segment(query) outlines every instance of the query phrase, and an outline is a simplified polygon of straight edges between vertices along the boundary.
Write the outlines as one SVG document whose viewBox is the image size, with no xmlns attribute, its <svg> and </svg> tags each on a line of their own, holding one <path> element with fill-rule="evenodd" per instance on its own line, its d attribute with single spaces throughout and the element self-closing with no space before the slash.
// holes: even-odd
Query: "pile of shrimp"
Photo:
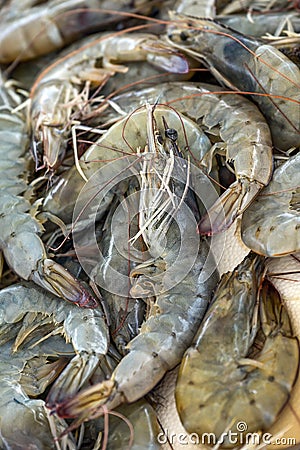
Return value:
<svg viewBox="0 0 300 450">
<path fill-rule="evenodd" d="M 300 16 L 298 4 L 289 0 L 202 1 L 86 0 L 1 0 L 0 5 L 0 371 L 0 447 L 7 450 L 192 449 L 300 448 L 300 381 L 299 377 L 300 299 Z"/>
</svg>

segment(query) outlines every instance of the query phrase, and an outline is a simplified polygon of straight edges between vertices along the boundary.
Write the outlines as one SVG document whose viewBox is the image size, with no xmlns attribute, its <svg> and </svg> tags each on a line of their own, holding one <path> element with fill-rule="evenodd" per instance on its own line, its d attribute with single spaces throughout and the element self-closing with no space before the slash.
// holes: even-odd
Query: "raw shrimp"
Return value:
<svg viewBox="0 0 300 450">
<path fill-rule="evenodd" d="M 267 277 L 280 293 L 282 300 L 288 309 L 289 314 L 292 324 L 293 329 L 299 340 L 300 334 L 300 316 L 299 312 L 300 290 L 300 274 L 299 270 L 300 266 L 300 253 L 297 254 L 274 258 L 267 258 L 266 263 L 267 273 Z M 298 376 L 296 383 L 292 390 L 291 397 L 288 403 L 282 411 L 278 419 L 268 432 L 273 436 L 279 436 L 283 438 L 290 439 L 289 443 L 300 444 L 300 435 L 299 420 L 300 414 L 299 408 L 300 402 L 300 377 Z M 281 447 L 284 448 L 284 439 L 280 439 L 282 443 Z"/>
<path fill-rule="evenodd" d="M 96 307 L 97 303 L 85 288 L 66 270 L 61 266 L 47 257 L 43 242 L 38 235 L 43 231 L 42 225 L 31 210 L 32 206 L 21 194 L 25 191 L 27 185 L 26 180 L 26 163 L 24 155 L 28 144 L 25 121 L 21 114 L 12 113 L 13 106 L 16 106 L 16 95 L 12 89 L 6 89 L 3 79 L 0 79 L 0 100 L 1 104 L 0 115 L 0 134 L 1 138 L 0 155 L 1 167 L 0 186 L 2 190 L 0 201 L 0 224 L 1 230 L 0 247 L 8 264 L 18 276 L 26 280 L 31 280 L 58 296 L 84 307 Z"/>
<path fill-rule="evenodd" d="M 273 424 L 282 408 L 288 400 L 298 372 L 299 358 L 299 344 L 293 333 L 287 312 L 275 288 L 265 280 L 260 292 L 259 288 L 263 269 L 263 261 L 261 257 L 250 255 L 233 272 L 223 275 L 210 306 L 196 336 L 194 345 L 188 349 L 182 361 L 175 392 L 177 407 L 182 423 L 188 432 L 194 432 L 201 436 L 205 433 L 214 433 L 220 444 L 233 445 L 226 432 L 230 430 L 239 436 L 238 444 L 245 443 L 246 433 L 265 431 Z M 238 429 L 240 420 L 247 425 L 245 430 Z M 257 312 L 257 297 L 260 293 L 260 301 Z"/>
<path fill-rule="evenodd" d="M 159 450 L 157 439 L 157 435 L 161 430 L 154 410 L 150 403 L 144 398 L 129 405 L 122 405 L 113 412 L 108 411 L 109 422 L 107 428 L 104 423 L 104 429 L 101 440 L 103 448 L 110 450 L 117 450 L 125 448 L 129 450 Z M 98 383 L 110 377 L 115 367 L 122 358 L 111 345 L 106 358 L 101 361 L 90 381 L 91 384 Z M 103 426 L 100 420 L 91 423 L 91 427 L 102 430 Z M 107 440 L 107 448 L 105 445 Z"/>
<path fill-rule="evenodd" d="M 216 275 L 208 276 L 202 269 L 207 256 L 208 250 L 206 243 L 202 241 L 196 262 L 186 278 L 173 288 L 163 294 L 157 294 L 155 303 L 152 308 L 152 313 L 142 326 L 139 334 L 127 345 L 128 353 L 121 361 L 115 370 L 111 379 L 87 389 L 74 397 L 59 404 L 49 404 L 62 417 L 78 417 L 80 422 L 101 415 L 101 406 L 105 405 L 109 409 L 114 408 L 123 402 L 132 402 L 142 397 L 154 387 L 167 371 L 179 363 L 186 348 L 191 341 L 208 304 L 212 290 L 216 282 Z M 139 272 L 135 272 L 136 276 L 140 275 L 139 284 L 147 286 L 151 283 L 151 272 L 149 278 L 141 276 L 142 268 Z M 173 247 L 175 247 L 179 237 L 171 226 L 169 235 L 173 234 Z M 210 275 L 213 270 L 213 264 L 210 260 L 207 269 Z M 168 252 L 168 265 L 172 263 L 170 252 Z M 162 279 L 161 284 L 171 282 Z M 140 289 L 134 286 L 140 297 Z M 182 216 L 179 220 L 186 220 Z M 145 268 L 150 272 L 149 266 Z M 152 269 L 155 273 L 155 265 Z"/>
<path fill-rule="evenodd" d="M 61 434 L 66 426 L 65 422 L 55 417 L 49 418 L 43 400 L 29 398 L 39 396 L 53 381 L 67 364 L 75 349 L 80 350 L 81 344 L 85 345 L 84 336 L 79 336 L 74 333 L 75 324 L 71 322 L 72 318 L 76 321 L 78 309 L 74 306 L 60 301 L 30 283 L 25 283 L 8 287 L 0 291 L 0 347 L 1 351 L 0 374 L 0 409 L 1 413 L 0 432 L 0 442 L 1 448 L 17 450 L 26 448 L 50 450 L 59 449 L 53 439 Z M 78 447 L 70 434 L 62 445 L 68 444 L 67 448 L 74 450 Z M 89 309 L 86 313 L 98 320 L 99 326 L 101 320 L 100 313 Z M 65 339 L 57 334 L 64 334 L 63 325 L 67 336 L 73 345 L 67 344 Z M 38 333 L 35 334 L 31 320 L 35 316 Z M 27 333 L 28 341 L 21 342 Z M 86 344 L 89 351 L 90 342 Z M 82 323 L 87 324 L 82 317 Z M 22 345 L 22 350 L 17 347 Z"/>
<path fill-rule="evenodd" d="M 186 186 L 191 184 L 186 179 L 187 162 L 181 159 L 181 169 L 174 177 L 158 177 L 162 188 L 161 193 L 165 192 L 172 197 L 180 194 L 185 201 L 176 205 L 175 210 L 171 209 L 172 220 L 157 223 L 154 219 L 144 223 L 140 231 L 147 232 L 149 258 L 131 271 L 130 277 L 132 284 L 131 295 L 136 298 L 143 298 L 147 301 L 149 310 L 146 319 L 141 326 L 140 333 L 127 346 L 128 353 L 120 362 L 114 371 L 111 378 L 86 390 L 72 398 L 57 404 L 48 405 L 60 415 L 68 417 L 77 417 L 74 427 L 80 422 L 103 414 L 102 405 L 111 410 L 122 403 L 132 402 L 142 397 L 154 387 L 167 371 L 175 366 L 180 361 L 184 351 L 191 341 L 205 311 L 217 279 L 214 262 L 206 242 L 195 233 L 196 220 L 189 206 L 191 197 L 187 193 Z M 157 202 L 157 175 L 161 161 L 162 174 L 165 174 L 166 162 L 163 152 L 159 157 L 161 139 L 165 140 L 168 149 L 169 133 L 163 139 L 165 129 L 159 122 L 154 110 L 155 122 L 158 128 L 153 129 L 149 123 L 149 105 L 147 111 L 148 119 L 147 126 L 149 151 L 145 151 L 145 160 L 150 165 L 142 165 L 136 176 L 143 187 L 143 178 L 153 177 L 153 186 L 149 190 L 146 205 L 151 205 L 151 198 Z M 139 122 L 139 138 L 142 134 L 143 124 Z M 141 188 L 140 199 L 146 199 L 145 194 Z M 169 118 L 165 118 L 169 128 Z M 158 202 L 158 209 L 162 205 Z M 153 153 L 153 148 L 158 151 Z M 133 134 L 130 140 L 134 140 Z M 124 131 L 126 138 L 126 127 Z"/>
<path fill-rule="evenodd" d="M 100 243 L 100 247 L 103 258 L 97 258 L 97 262 L 91 274 L 91 278 L 100 286 L 100 292 L 109 312 L 111 335 L 119 352 L 124 355 L 127 351 L 126 348 L 127 343 L 137 335 L 145 314 L 145 304 L 141 299 L 131 298 L 130 293 L 129 272 L 139 258 L 136 250 L 141 249 L 142 243 L 138 246 L 132 247 L 128 246 L 128 240 L 138 232 L 137 217 L 130 217 L 134 209 L 131 199 L 136 190 L 132 181 L 132 184 L 127 191 L 126 196 L 121 203 L 115 201 L 109 211 L 108 216 L 104 225 Z M 124 228 L 123 224 L 128 222 L 128 234 L 124 236 Z M 116 283 L 116 278 L 118 278 L 118 290 L 115 289 Z M 123 248 L 119 249 L 119 244 L 123 244 Z M 112 230 L 112 221 L 114 218 L 113 225 Z"/>
<path fill-rule="evenodd" d="M 29 60 L 61 48 L 72 42 L 85 34 L 102 29 L 115 22 L 121 20 L 120 16 L 112 16 L 96 10 L 108 8 L 118 11 L 131 11 L 141 4 L 143 12 L 147 12 L 146 6 L 143 0 L 136 1 L 126 0 L 88 0 L 66 0 L 62 1 L 58 0 L 52 0 L 44 4 L 36 5 L 30 8 L 22 3 L 22 10 L 18 9 L 14 3 L 8 8 L 4 9 L 0 17 L 0 26 L 1 30 L 0 45 L 0 63 L 8 63 L 13 61 L 17 58 L 19 60 Z"/>
<path fill-rule="evenodd" d="M 213 18 L 216 14 L 215 7 L 215 0 L 203 1 L 195 0 L 177 0 L 173 8 L 171 9 L 179 13 L 186 14 L 190 14 L 194 16 L 201 17 Z"/>
<path fill-rule="evenodd" d="M 128 185 L 126 168 L 132 164 L 138 166 L 141 160 L 134 149 L 139 148 L 143 149 L 147 140 L 147 115 L 144 107 L 114 125 L 86 151 L 79 161 L 83 177 L 79 175 L 76 167 L 61 175 L 58 181 L 48 193 L 43 204 L 43 208 L 58 216 L 67 223 L 71 222 L 75 204 L 80 192 L 80 198 L 77 203 L 77 210 L 74 214 L 74 221 L 81 212 L 81 208 L 86 208 L 86 202 L 92 197 L 93 193 L 102 192 L 97 198 L 99 215 L 105 212 L 113 199 L 114 193 L 111 189 L 115 191 L 114 186 L 118 186 L 119 193 L 126 192 Z M 158 104 L 155 108 L 155 116 L 159 121 L 163 115 L 170 127 L 175 129 L 183 126 L 188 137 L 188 143 L 192 153 L 198 159 L 210 149 L 211 145 L 207 137 L 194 122 L 170 109 Z M 217 198 L 214 189 L 206 194 L 208 199 L 212 202 Z M 178 144 L 183 150 L 187 144 L 180 132 Z M 150 101 L 155 105 L 157 89 L 154 88 L 155 94 Z M 119 187 L 119 181 L 123 182 L 124 187 Z M 167 90 L 165 85 L 161 85 L 161 89 Z M 90 180 L 86 187 L 85 180 Z M 122 137 L 124 131 L 125 141 Z M 96 174 L 98 170 L 104 168 L 105 170 L 101 170 Z M 121 158 L 122 155 L 129 156 Z M 146 98 L 142 104 L 146 103 Z M 129 175 L 133 174 L 130 170 Z"/>
<path fill-rule="evenodd" d="M 277 10 L 283 10 L 286 8 L 290 8 L 291 4 L 290 4 L 289 0 L 257 0 L 259 1 L 245 0 L 241 1 L 239 0 L 230 1 L 222 10 L 221 13 L 225 15 L 233 14 L 240 11 L 263 11 L 266 13 L 272 10 L 272 9 Z"/>
<path fill-rule="evenodd" d="M 110 424 L 107 450 L 118 450 L 125 447 L 127 442 L 130 443 L 130 438 L 132 437 L 132 444 L 127 450 L 160 450 L 161 447 L 157 441 L 157 436 L 161 430 L 156 417 L 156 414 L 152 406 L 146 400 L 142 399 L 130 405 L 125 405 L 118 408 L 117 412 L 123 416 L 119 417 L 112 417 L 110 420 Z M 133 436 L 131 436 L 130 429 L 128 426 L 127 422 L 128 420 L 132 427 Z M 126 422 L 121 418 L 126 416 Z"/>
<path fill-rule="evenodd" d="M 295 32 L 300 32 L 300 17 L 299 12 L 293 11 L 289 12 L 273 12 L 261 14 L 255 14 L 250 17 L 242 14 L 219 16 L 216 17 L 216 21 L 243 34 L 258 37 L 263 37 L 269 34 L 278 36 L 280 35 L 284 35 L 284 32 L 291 29 Z"/>
<path fill-rule="evenodd" d="M 188 69 L 188 64 L 185 58 L 155 35 L 140 33 L 126 33 L 122 32 L 109 35 L 101 35 L 97 40 L 94 36 L 87 44 L 59 59 L 43 71 L 35 82 L 31 90 L 30 118 L 33 137 L 33 146 L 38 166 L 40 149 L 42 145 L 43 165 L 50 171 L 55 169 L 61 162 L 64 156 L 67 140 L 71 131 L 72 117 L 79 118 L 81 109 L 87 105 L 87 93 L 91 83 L 104 84 L 106 80 L 117 72 L 127 72 L 127 67 L 112 63 L 117 62 L 146 61 L 165 70 L 177 73 L 186 73 Z M 99 61 L 103 62 L 99 69 Z M 86 89 L 82 89 L 82 85 L 86 85 Z"/>
<path fill-rule="evenodd" d="M 49 399 L 58 398 L 74 394 L 92 374 L 99 362 L 107 353 L 109 341 L 108 330 L 102 312 L 97 309 L 87 309 L 83 311 L 68 303 L 62 302 L 33 284 L 25 283 L 14 285 L 0 291 L 0 335 L 1 343 L 14 339 L 14 343 L 12 347 L 13 352 L 21 355 L 27 348 L 33 348 L 42 341 L 58 334 L 62 335 L 66 342 L 72 342 L 71 354 L 76 353 L 53 385 L 49 394 Z"/>
<path fill-rule="evenodd" d="M 263 186 L 268 184 L 272 171 L 272 143 L 269 129 L 267 124 L 255 105 L 238 95 L 228 94 L 223 90 L 219 93 L 220 87 L 206 84 L 188 83 L 174 83 L 162 84 L 158 87 L 151 87 L 113 97 L 110 100 L 125 112 L 129 112 L 147 101 L 154 104 L 157 99 L 161 102 L 168 104 L 200 125 L 207 135 L 211 135 L 215 144 L 209 153 L 203 153 L 201 166 L 209 172 L 213 154 L 217 152 L 225 154 L 226 163 L 232 163 L 237 180 L 232 183 L 210 210 L 208 216 L 204 217 L 200 224 L 200 232 L 204 234 L 210 234 L 224 230 L 248 207 Z M 115 117 L 116 113 L 103 114 L 103 120 Z M 197 164 L 191 151 L 191 161 Z"/>
<path fill-rule="evenodd" d="M 13 450 L 20 450 L 26 448 L 35 449 L 51 450 L 58 449 L 53 439 L 61 434 L 67 425 L 62 419 L 56 418 L 49 419 L 46 410 L 44 401 L 40 399 L 33 399 L 29 397 L 26 391 L 27 385 L 24 381 L 23 372 L 28 371 L 27 366 L 34 362 L 41 360 L 43 367 L 42 371 L 43 377 L 37 381 L 42 384 L 45 389 L 52 380 L 53 375 L 59 368 L 56 362 L 52 363 L 45 363 L 46 355 L 52 358 L 54 350 L 63 350 L 60 342 L 60 349 L 51 338 L 47 344 L 41 345 L 33 350 L 24 350 L 21 354 L 15 355 L 11 355 L 11 347 L 10 343 L 1 346 L 0 379 L 0 409 L 1 413 L 0 432 L 0 445 L 2 449 Z M 69 435 L 63 444 L 70 450 L 75 450 L 77 447 L 74 439 Z M 37 367 L 32 371 L 33 378 L 37 377 L 36 376 Z"/>
<path fill-rule="evenodd" d="M 252 98 L 257 104 L 266 118 L 271 130 L 274 145 L 282 150 L 287 150 L 292 147 L 300 146 L 300 69 L 287 57 L 277 49 L 257 39 L 245 36 L 216 22 L 178 14 L 171 17 L 176 22 L 168 29 L 168 42 L 172 44 L 177 48 L 196 58 L 200 58 L 209 68 L 215 77 L 223 84 L 234 89 L 253 93 Z"/>
<path fill-rule="evenodd" d="M 300 185 L 299 181 L 300 165 L 300 152 L 297 155 L 290 158 L 275 170 L 270 184 L 262 190 L 260 194 L 246 212 L 242 219 L 242 239 L 247 246 L 257 253 L 267 256 L 281 256 L 287 254 L 294 253 L 300 250 Z"/>
</svg>

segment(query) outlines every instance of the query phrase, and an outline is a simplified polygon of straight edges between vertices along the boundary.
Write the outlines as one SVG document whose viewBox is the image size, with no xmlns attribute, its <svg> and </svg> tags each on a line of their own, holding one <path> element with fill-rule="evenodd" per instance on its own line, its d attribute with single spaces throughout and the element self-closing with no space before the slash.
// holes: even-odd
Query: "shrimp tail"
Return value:
<svg viewBox="0 0 300 450">
<path fill-rule="evenodd" d="M 114 408 L 116 388 L 115 383 L 111 380 L 105 380 L 94 385 L 77 394 L 76 396 L 68 398 L 56 405 L 52 404 L 47 401 L 47 407 L 52 408 L 52 413 L 55 412 L 59 417 L 70 418 L 76 418 L 76 424 L 84 421 L 91 418 L 91 410 L 93 410 L 93 403 L 94 405 L 94 413 L 97 413 L 101 407 L 102 403 L 108 406 L 108 399 L 111 398 L 111 404 L 109 404 L 109 409 Z M 117 402 L 119 406 L 119 395 L 117 395 Z"/>
<path fill-rule="evenodd" d="M 65 269 L 57 263 L 49 259 L 45 259 L 38 262 L 37 270 L 32 273 L 31 280 L 35 283 L 51 292 L 55 295 L 63 298 L 81 307 L 90 308 L 96 308 L 98 305 L 96 301 L 88 291 Z"/>
<path fill-rule="evenodd" d="M 223 193 L 202 218 L 198 225 L 198 233 L 202 235 L 206 235 L 210 236 L 214 234 L 222 232 L 229 228 L 237 217 L 244 212 L 244 211 L 250 204 L 262 188 L 261 183 L 244 179 L 236 181 Z"/>
<path fill-rule="evenodd" d="M 73 358 L 60 376 L 51 388 L 47 397 L 47 404 L 52 407 L 59 403 L 64 399 L 75 395 L 77 392 L 91 376 L 99 362 L 99 356 L 95 354 L 90 354 L 83 351 L 78 354 Z"/>
<path fill-rule="evenodd" d="M 147 55 L 147 61 L 159 69 L 163 69 L 172 73 L 184 74 L 189 72 L 189 64 L 187 58 L 182 54 L 171 50 L 167 50 L 165 46 L 163 46 L 159 43 L 150 43 L 152 44 L 144 47 L 149 47 L 149 52 Z"/>
</svg>

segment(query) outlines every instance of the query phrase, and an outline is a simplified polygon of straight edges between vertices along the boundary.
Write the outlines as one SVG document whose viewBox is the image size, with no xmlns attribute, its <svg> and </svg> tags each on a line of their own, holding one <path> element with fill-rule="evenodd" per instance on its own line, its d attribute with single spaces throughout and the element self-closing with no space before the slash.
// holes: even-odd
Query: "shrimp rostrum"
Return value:
<svg viewBox="0 0 300 450">
<path fill-rule="evenodd" d="M 146 150 L 135 157 L 137 161 L 142 157 L 142 164 L 134 167 L 140 170 L 135 172 L 141 187 L 139 194 L 140 202 L 139 210 L 141 227 L 135 237 L 142 236 L 147 248 L 147 258 L 130 271 L 131 287 L 130 293 L 133 298 L 143 298 L 148 307 L 146 317 L 141 326 L 139 334 L 126 345 L 127 352 L 114 371 L 110 379 L 89 388 L 75 396 L 60 403 L 48 405 L 60 415 L 66 417 L 78 417 L 74 425 L 102 414 L 104 406 L 109 409 L 113 409 L 121 403 L 132 402 L 144 396 L 158 383 L 167 371 L 179 363 L 186 348 L 191 341 L 207 307 L 213 289 L 217 280 L 215 264 L 205 240 L 197 235 L 196 228 L 197 223 L 193 214 L 194 198 L 189 189 L 188 165 L 186 159 L 180 159 L 177 176 L 171 177 L 176 168 L 176 163 L 172 164 L 172 139 L 165 136 L 164 121 L 155 115 L 155 108 L 153 112 L 156 124 L 153 128 L 151 117 L 147 128 L 148 138 L 142 148 Z M 137 128 L 137 137 L 145 132 L 141 126 Z M 136 145 L 137 139 L 133 133 L 131 142 Z M 144 114 L 149 117 L 151 110 L 149 106 Z M 165 204 L 169 205 L 171 209 L 164 209 Z M 165 121 L 169 122 L 166 111 Z M 151 209 L 151 205 L 155 205 L 155 210 Z M 159 211 L 160 217 L 154 214 Z"/>
<path fill-rule="evenodd" d="M 298 372 L 299 358 L 299 344 L 293 333 L 286 309 L 277 291 L 266 279 L 260 287 L 263 271 L 263 261 L 262 257 L 251 254 L 231 273 L 224 274 L 219 284 L 211 305 L 198 331 L 193 345 L 187 351 L 182 360 L 175 392 L 177 407 L 182 423 L 188 432 L 205 433 L 214 433 L 221 445 L 234 446 L 228 437 L 229 430 L 235 433 L 240 432 L 237 424 L 242 421 L 248 425 L 243 435 L 245 439 L 246 433 L 265 431 L 272 425 L 288 400 Z M 256 302 L 259 295 L 259 304 Z"/>
<path fill-rule="evenodd" d="M 0 247 L 8 264 L 17 275 L 26 280 L 31 280 L 58 296 L 86 307 L 94 307 L 98 305 L 89 292 L 65 269 L 57 263 L 47 257 L 46 251 L 43 243 L 39 236 L 43 230 L 42 225 L 31 211 L 31 203 L 22 196 L 26 188 L 26 162 L 24 156 L 28 144 L 25 120 L 20 113 L 12 113 L 17 94 L 11 89 L 7 89 L 1 77 L 0 84 L 0 99 L 1 103 L 0 118 L 0 130 L 1 142 L 0 146 L 1 172 L 0 224 L 1 228 Z"/>
</svg>

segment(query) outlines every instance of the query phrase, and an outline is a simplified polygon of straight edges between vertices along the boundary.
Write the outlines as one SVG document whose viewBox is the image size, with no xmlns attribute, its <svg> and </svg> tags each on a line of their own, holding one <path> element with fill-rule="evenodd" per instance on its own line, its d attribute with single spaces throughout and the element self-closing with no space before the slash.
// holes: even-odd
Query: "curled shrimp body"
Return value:
<svg viewBox="0 0 300 450">
<path fill-rule="evenodd" d="M 93 188 L 100 191 L 102 186 L 111 182 L 116 183 L 117 178 L 124 168 L 124 159 L 119 156 L 128 155 L 138 161 L 137 148 L 144 148 L 147 137 L 147 116 L 143 105 L 141 109 L 119 121 L 114 125 L 88 149 L 84 155 L 80 158 L 79 163 L 82 174 L 80 176 L 76 167 L 61 175 L 58 181 L 48 193 L 43 204 L 44 209 L 58 216 L 67 223 L 71 223 L 75 203 L 80 194 L 84 200 L 84 192 L 80 190 L 85 188 L 87 196 L 91 196 L 90 186 L 85 187 L 86 182 L 94 177 Z M 206 153 L 210 148 L 210 143 L 208 139 L 196 124 L 185 116 L 181 116 L 182 123 L 189 138 L 189 144 L 196 158 L 200 158 L 201 152 Z M 158 105 L 155 109 L 155 114 L 159 119 L 163 114 L 171 127 L 176 128 L 181 125 L 178 114 L 168 108 Z M 99 209 L 99 215 L 103 215 L 111 203 L 115 194 L 106 187 L 107 194 L 101 198 Z M 186 143 L 180 132 L 178 142 L 181 148 L 185 148 Z M 106 165 L 108 170 L 99 177 L 95 173 Z M 128 181 L 123 181 L 124 187 L 120 188 L 119 192 L 126 191 L 128 187 Z M 152 95 L 153 105 L 158 97 Z M 122 138 L 123 130 L 126 141 Z M 84 201 L 79 203 L 84 208 Z M 77 207 L 77 215 L 81 208 Z M 108 162 L 114 162 L 109 167 Z M 147 96 L 142 104 L 145 105 Z"/>
<path fill-rule="evenodd" d="M 229 430 L 242 433 L 237 426 L 240 420 L 247 424 L 247 430 L 243 433 L 265 431 L 273 424 L 282 408 L 288 400 L 298 372 L 299 356 L 299 344 L 293 333 L 287 313 L 275 288 L 268 282 L 264 282 L 260 293 L 259 314 L 256 318 L 257 295 L 263 267 L 261 258 L 251 256 L 238 266 L 233 273 L 223 275 L 211 305 L 199 329 L 193 346 L 188 349 L 182 361 L 175 392 L 177 407 L 182 423 L 188 432 L 205 433 L 214 433 L 217 438 L 222 438 L 222 444 L 231 444 L 223 433 Z"/>
<path fill-rule="evenodd" d="M 22 3 L 22 9 L 20 5 L 12 4 L 9 8 L 3 9 L 0 18 L 1 35 L 0 40 L 0 63 L 8 63 L 13 61 L 17 58 L 20 60 L 29 60 L 61 48 L 79 38 L 85 34 L 105 28 L 106 25 L 112 21 L 109 15 L 95 11 L 98 8 L 107 8 L 116 10 L 129 11 L 144 1 L 118 0 L 119 1 L 94 0 L 66 0 L 62 1 L 52 0 L 45 3 L 34 5 L 30 8 Z M 118 21 L 120 17 L 116 16 Z"/>
<path fill-rule="evenodd" d="M 21 114 L 12 114 L 16 94 L 12 90 L 8 90 L 4 84 L 4 80 L 0 80 L 0 93 L 1 108 L 0 113 L 0 134 L 1 138 L 0 151 L 0 157 L 2 164 L 1 174 L 0 223 L 1 228 L 0 247 L 8 264 L 18 276 L 26 280 L 31 280 L 56 295 L 85 307 L 95 307 L 97 303 L 84 287 L 65 269 L 57 263 L 47 257 L 46 251 L 43 243 L 39 236 L 43 229 L 42 225 L 31 211 L 31 204 L 21 195 L 26 189 L 26 162 L 24 156 L 27 146 L 27 137 L 25 121 Z"/>
<path fill-rule="evenodd" d="M 272 171 L 272 145 L 269 127 L 261 114 L 255 106 L 241 96 L 231 94 L 219 93 L 220 88 L 209 84 L 185 83 L 176 82 L 163 84 L 158 87 L 151 87 L 115 96 L 111 100 L 119 106 L 126 113 L 147 101 L 154 103 L 158 97 L 162 103 L 169 104 L 201 126 L 207 135 L 213 137 L 215 143 L 211 150 L 202 159 L 202 168 L 209 171 L 211 157 L 216 153 L 223 154 L 227 163 L 232 163 L 236 177 L 236 181 L 232 183 L 210 210 L 208 216 L 203 217 L 199 228 L 201 233 L 210 234 L 224 230 L 248 207 L 263 186 L 267 185 L 270 179 Z"/>
<path fill-rule="evenodd" d="M 242 219 L 242 239 L 247 246 L 257 253 L 267 256 L 281 256 L 287 254 L 294 253 L 300 250 L 300 189 L 299 182 L 300 160 L 300 152 L 295 156 L 290 158 L 275 170 L 271 181 L 267 187 L 262 190 L 260 195 L 255 199 L 253 203 L 245 213 Z"/>
<path fill-rule="evenodd" d="M 0 409 L 1 413 L 0 436 L 0 445 L 2 449 L 15 450 L 20 450 L 26 448 L 49 450 L 55 450 L 55 445 L 53 431 L 53 424 L 55 428 L 56 435 L 61 434 L 66 426 L 64 419 L 53 418 L 51 425 L 46 412 L 45 401 L 41 399 L 32 398 L 32 394 L 27 392 L 32 388 L 32 384 L 43 386 L 42 392 L 53 379 L 53 374 L 60 371 L 61 369 L 59 360 L 51 363 L 46 357 L 52 358 L 54 350 L 58 350 L 58 343 L 50 340 L 46 345 L 41 345 L 33 350 L 25 350 L 20 354 L 11 355 L 11 344 L 7 343 L 1 346 L 0 379 Z M 70 449 L 75 450 L 76 446 L 75 441 L 69 436 L 67 440 Z M 63 350 L 62 342 L 59 350 Z M 37 388 L 33 396 L 37 394 Z M 33 365 L 33 369 L 29 366 Z"/>
<path fill-rule="evenodd" d="M 277 49 L 257 39 L 242 35 L 213 21 L 175 14 L 173 18 L 178 21 L 168 32 L 168 41 L 180 49 L 195 57 L 200 57 L 208 66 L 216 78 L 223 84 L 231 88 L 249 92 L 253 92 L 252 98 L 258 105 L 267 120 L 271 130 L 274 145 L 283 151 L 300 145 L 300 95 L 299 91 L 300 81 L 300 70 L 290 59 Z"/>
<path fill-rule="evenodd" d="M 67 355 L 71 354 L 72 358 L 65 365 L 64 369 L 51 388 L 48 398 L 59 398 L 61 390 L 66 395 L 72 395 L 89 379 L 99 362 L 107 353 L 109 341 L 107 326 L 102 312 L 97 309 L 87 309 L 83 312 L 74 305 L 65 302 L 61 302 L 56 298 L 33 284 L 34 283 L 24 283 L 10 286 L 0 291 L 0 342 L 5 342 L 13 339 L 12 352 L 21 355 L 25 348 L 33 348 L 49 337 L 59 335 L 63 336 L 63 341 L 73 345 L 68 350 Z M 62 344 L 62 353 L 66 352 Z"/>
<path fill-rule="evenodd" d="M 39 76 L 32 87 L 30 95 L 31 101 L 30 114 L 33 138 L 33 145 L 37 158 L 42 146 L 43 164 L 50 170 L 54 170 L 62 161 L 66 146 L 66 142 L 71 130 L 72 118 L 76 112 L 80 113 L 81 108 L 86 105 L 86 97 L 83 86 L 89 87 L 91 83 L 102 84 L 117 72 L 126 72 L 127 68 L 114 62 L 145 61 L 169 71 L 177 73 L 184 73 L 188 71 L 188 65 L 186 59 L 155 35 L 139 33 L 132 34 L 128 33 L 119 35 L 117 33 L 113 35 L 102 35 L 99 39 L 94 38 L 77 50 L 69 53 L 52 64 Z M 103 66 L 99 68 L 100 59 Z"/>
<path fill-rule="evenodd" d="M 61 385 L 61 379 L 65 380 L 64 389 L 71 393 L 78 389 L 82 382 L 92 374 L 102 354 L 108 350 L 108 331 L 101 312 L 95 309 L 80 310 L 71 304 L 63 302 L 31 283 L 22 282 L 0 290 L 0 347 L 1 351 L 0 374 L 0 412 L 1 416 L 0 437 L 1 448 L 17 450 L 26 448 L 52 450 L 56 448 L 52 432 L 53 428 L 46 413 L 45 401 L 38 398 L 53 381 L 57 379 L 51 390 L 57 390 Z M 58 436 L 67 425 L 58 418 L 51 418 L 54 425 Z M 71 450 L 77 448 L 73 439 L 68 438 Z"/>
</svg>

